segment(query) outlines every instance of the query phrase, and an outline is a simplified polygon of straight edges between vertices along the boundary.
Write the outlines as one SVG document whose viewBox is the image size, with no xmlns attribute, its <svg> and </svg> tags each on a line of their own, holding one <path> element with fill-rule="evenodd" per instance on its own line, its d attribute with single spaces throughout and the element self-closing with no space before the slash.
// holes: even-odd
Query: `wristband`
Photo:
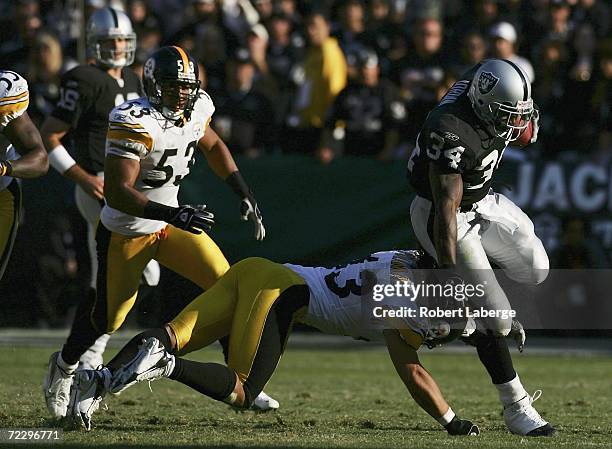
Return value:
<svg viewBox="0 0 612 449">
<path fill-rule="evenodd" d="M 49 162 L 51 166 L 61 174 L 63 174 L 69 169 L 73 166 L 76 165 L 76 161 L 73 159 L 64 146 L 60 144 L 53 149 L 48 155 Z"/>
<path fill-rule="evenodd" d="M 224 181 L 231 187 L 235 194 L 241 198 L 252 198 L 252 193 L 239 171 L 235 171 L 228 176 Z"/>
<path fill-rule="evenodd" d="M 144 207 L 144 218 L 155 220 L 168 222 L 176 213 L 176 208 L 152 201 L 148 201 Z"/>
<path fill-rule="evenodd" d="M 452 409 L 449 407 L 448 411 L 443 415 L 439 418 L 437 418 L 437 421 L 444 427 L 445 427 L 452 422 L 452 421 L 455 417 L 456 416 Z"/>
</svg>

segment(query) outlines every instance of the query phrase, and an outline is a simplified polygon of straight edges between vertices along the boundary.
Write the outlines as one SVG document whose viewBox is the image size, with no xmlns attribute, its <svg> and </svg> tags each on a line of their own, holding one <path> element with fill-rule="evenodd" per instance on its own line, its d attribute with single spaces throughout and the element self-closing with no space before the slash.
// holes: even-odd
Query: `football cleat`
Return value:
<svg viewBox="0 0 612 449">
<path fill-rule="evenodd" d="M 70 391 L 74 377 L 74 373 L 68 373 L 58 366 L 57 361 L 61 351 L 59 351 L 52 354 L 49 359 L 47 373 L 43 382 L 43 391 L 45 398 L 46 405 L 52 417 L 57 419 L 65 417 L 70 399 Z"/>
<path fill-rule="evenodd" d="M 503 412 L 504 420 L 508 428 L 512 433 L 525 436 L 551 436 L 556 433 L 556 429 L 543 419 L 537 411 L 532 405 L 542 394 L 541 390 L 537 390 L 532 397 L 527 395 L 520 400 L 504 408 Z"/>
<path fill-rule="evenodd" d="M 111 376 L 107 368 L 98 370 L 85 370 L 77 372 L 75 376 L 75 380 L 71 391 L 67 417 L 70 419 L 73 425 L 79 428 L 83 428 L 87 431 L 91 430 L 92 416 L 98 409 L 107 391 Z"/>
<path fill-rule="evenodd" d="M 174 368 L 174 356 L 168 353 L 163 345 L 156 338 L 152 337 L 142 342 L 140 346 L 137 354 L 131 361 L 121 367 L 113 373 L 109 391 L 113 394 L 118 395 L 133 384 L 144 381 L 153 381 L 164 377 L 168 377 Z"/>
<path fill-rule="evenodd" d="M 94 352 L 90 348 L 83 354 L 79 360 L 79 365 L 77 371 L 88 370 L 96 370 L 99 366 L 103 365 L 103 357 L 102 353 Z"/>
<path fill-rule="evenodd" d="M 274 410 L 278 409 L 280 405 L 279 402 L 262 391 L 255 399 L 251 407 L 252 409 L 260 411 L 267 411 Z"/>
</svg>

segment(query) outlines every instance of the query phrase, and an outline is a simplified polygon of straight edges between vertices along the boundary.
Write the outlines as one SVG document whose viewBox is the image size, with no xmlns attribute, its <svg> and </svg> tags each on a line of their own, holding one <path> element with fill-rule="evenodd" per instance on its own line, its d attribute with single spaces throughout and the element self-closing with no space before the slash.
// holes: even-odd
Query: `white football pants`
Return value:
<svg viewBox="0 0 612 449">
<path fill-rule="evenodd" d="M 511 310 L 509 300 L 496 279 L 489 260 L 501 267 L 509 278 L 522 284 L 537 285 L 547 278 L 549 267 L 549 260 L 541 240 L 535 235 L 533 223 L 525 213 L 504 195 L 490 191 L 487 196 L 475 204 L 470 212 L 457 212 L 457 268 L 471 278 L 465 281 L 485 285 L 485 297 L 473 300 L 471 306 L 484 307 L 490 310 Z M 417 195 L 410 206 L 411 221 L 416 236 L 423 249 L 437 260 L 432 234 L 434 213 L 432 202 Z M 507 335 L 510 331 L 512 318 L 496 318 L 485 320 L 485 328 L 491 330 L 497 335 Z"/>
</svg>

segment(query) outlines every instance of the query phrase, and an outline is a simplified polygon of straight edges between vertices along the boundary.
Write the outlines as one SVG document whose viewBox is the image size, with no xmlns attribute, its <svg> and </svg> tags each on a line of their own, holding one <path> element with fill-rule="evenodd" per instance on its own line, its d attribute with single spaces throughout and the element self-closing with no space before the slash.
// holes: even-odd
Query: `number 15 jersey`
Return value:
<svg viewBox="0 0 612 449">
<path fill-rule="evenodd" d="M 204 134 L 215 110 L 212 99 L 201 89 L 190 118 L 180 127 L 163 117 L 149 102 L 145 97 L 126 102 L 112 110 L 109 116 L 109 125 L 106 144 L 106 154 L 140 161 L 140 171 L 134 187 L 150 200 L 174 207 L 178 206 L 178 193 L 181 180 L 188 175 L 195 161 L 194 156 L 200 139 Z M 117 210 L 106 204 L 102 210 L 100 219 L 106 228 L 120 234 L 132 236 L 143 235 L 158 232 L 166 226 L 165 222 L 136 217 Z"/>
</svg>

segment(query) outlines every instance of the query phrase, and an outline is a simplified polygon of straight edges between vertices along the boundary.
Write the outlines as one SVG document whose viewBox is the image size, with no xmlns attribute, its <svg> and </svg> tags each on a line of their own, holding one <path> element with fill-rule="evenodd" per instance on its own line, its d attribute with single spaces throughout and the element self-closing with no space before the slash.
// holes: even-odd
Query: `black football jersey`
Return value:
<svg viewBox="0 0 612 449">
<path fill-rule="evenodd" d="M 476 116 L 467 95 L 474 74 L 479 66 L 476 66 L 455 83 L 435 108 L 429 113 L 417 139 L 417 144 L 408 162 L 407 175 L 411 185 L 418 195 L 431 200 L 432 196 L 428 173 L 430 164 L 435 164 L 440 168 L 442 173 L 460 173 L 463 181 L 463 195 L 460 206 L 467 206 L 481 200 L 489 191 L 493 176 L 498 167 L 507 144 L 505 140 L 490 133 Z"/>
<path fill-rule="evenodd" d="M 69 134 L 71 141 L 69 145 L 76 161 L 82 168 L 93 174 L 104 170 L 106 132 L 108 127 L 108 116 L 112 109 L 128 100 L 139 98 L 143 93 L 140 80 L 130 68 L 122 68 L 122 80 L 118 80 L 112 77 L 103 69 L 94 65 L 82 65 L 76 67 L 68 72 L 62 77 L 59 100 L 51 115 L 71 125 L 71 130 Z"/>
</svg>

